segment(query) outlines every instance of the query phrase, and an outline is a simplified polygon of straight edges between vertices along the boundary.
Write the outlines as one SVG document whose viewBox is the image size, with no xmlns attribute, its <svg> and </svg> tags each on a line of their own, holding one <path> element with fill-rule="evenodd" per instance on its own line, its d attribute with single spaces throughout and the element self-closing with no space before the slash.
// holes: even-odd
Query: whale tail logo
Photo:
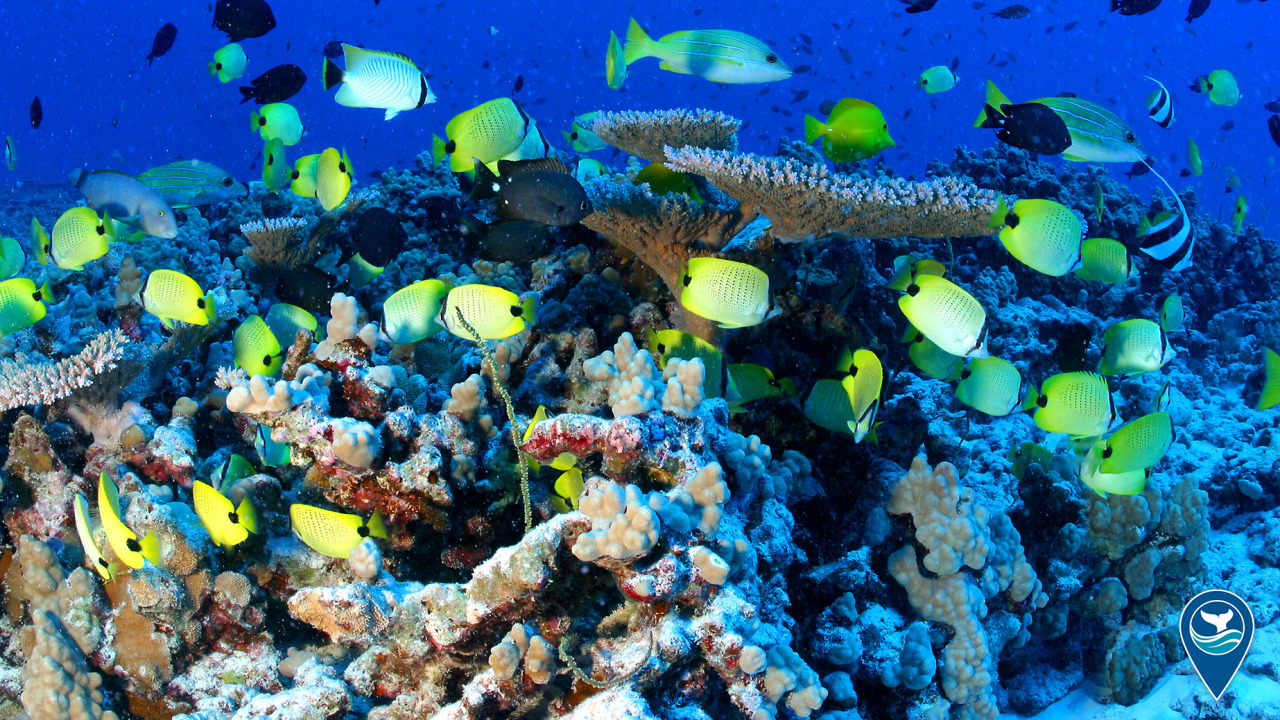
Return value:
<svg viewBox="0 0 1280 720">
<path fill-rule="evenodd" d="M 1187 655 L 1199 675 L 1216 700 L 1220 698 L 1235 675 L 1250 647 L 1255 628 L 1255 623 L 1250 607 L 1238 596 L 1226 590 L 1208 590 L 1196 596 L 1184 607 L 1179 622 L 1179 632 Z"/>
<path fill-rule="evenodd" d="M 1201 610 L 1200 615 L 1203 620 L 1216 627 L 1219 633 L 1226 632 L 1228 624 L 1234 616 L 1234 611 L 1228 607 L 1228 611 L 1220 615 L 1211 614 Z"/>
</svg>

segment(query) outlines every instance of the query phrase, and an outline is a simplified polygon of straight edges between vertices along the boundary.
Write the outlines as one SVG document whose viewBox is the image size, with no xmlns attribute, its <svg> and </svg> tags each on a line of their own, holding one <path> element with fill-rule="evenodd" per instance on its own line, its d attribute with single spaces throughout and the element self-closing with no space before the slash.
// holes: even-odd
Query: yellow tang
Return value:
<svg viewBox="0 0 1280 720">
<path fill-rule="evenodd" d="M 1265 381 L 1261 392 L 1257 409 L 1266 410 L 1280 403 L 1280 355 L 1268 348 L 1264 348 Z"/>
<path fill-rule="evenodd" d="M 999 227 L 999 238 L 1013 256 L 1033 269 L 1053 277 L 1059 277 L 1080 267 L 1081 259 L 1082 224 L 1072 209 L 1054 201 L 1038 199 L 1019 200 L 1009 209 L 1002 195 L 996 212 L 989 223 L 991 228 Z"/>
<path fill-rule="evenodd" d="M 156 565 L 160 565 L 160 549 L 158 539 L 154 533 L 149 533 L 139 541 L 135 532 L 126 526 L 121 519 L 120 514 L 119 492 L 115 483 L 104 472 L 100 474 L 98 488 L 98 507 L 104 530 L 110 545 L 119 559 L 131 568 L 141 569 L 147 560 Z"/>
<path fill-rule="evenodd" d="M 258 315 L 251 315 L 238 326 L 233 335 L 233 351 L 236 367 L 243 369 L 250 375 L 276 376 L 282 368 L 283 360 L 283 351 L 278 340 L 264 319 Z"/>
<path fill-rule="evenodd" d="M 1217 105 L 1229 107 L 1237 104 L 1241 97 L 1237 82 L 1231 72 L 1220 69 L 1198 77 L 1191 88 L 1195 92 L 1208 94 L 1210 101 Z"/>
<path fill-rule="evenodd" d="M 537 297 L 533 296 L 523 302 L 514 293 L 499 287 L 476 284 L 468 284 L 449 290 L 441 311 L 443 326 L 451 333 L 460 338 L 474 340 L 474 336 L 459 322 L 459 310 L 466 322 L 485 340 L 502 339 L 523 331 L 527 323 L 534 323 Z"/>
<path fill-rule="evenodd" d="M 209 74 L 218 78 L 220 82 L 225 83 L 237 79 L 242 76 L 247 66 L 248 59 L 241 45 L 233 42 L 226 45 L 215 52 L 213 62 L 208 63 Z"/>
<path fill-rule="evenodd" d="M 259 534 L 258 523 L 255 509 L 251 500 L 246 494 L 238 506 L 216 489 L 197 479 L 193 484 L 193 504 L 195 512 L 208 532 L 212 541 L 228 550 L 246 540 L 249 533 Z"/>
<path fill-rule="evenodd" d="M 140 295 L 144 310 L 159 318 L 166 327 L 173 329 L 173 321 L 180 321 L 194 325 L 206 325 L 217 317 L 216 303 L 212 297 L 204 293 L 197 282 L 183 273 L 166 269 L 158 269 L 149 275 Z"/>
<path fill-rule="evenodd" d="M 1239 235 L 1243 227 L 1246 214 L 1249 208 L 1247 201 L 1243 195 L 1238 194 L 1234 208 L 1232 218 L 1232 232 Z"/>
<path fill-rule="evenodd" d="M 571 126 L 571 131 L 562 133 L 566 141 L 575 152 L 592 152 L 606 148 L 608 145 L 589 129 L 599 112 L 590 112 L 575 118 Z"/>
<path fill-rule="evenodd" d="M 1075 270 L 1075 275 L 1083 279 L 1111 284 L 1124 282 L 1134 270 L 1125 244 L 1110 238 L 1088 238 L 1081 243 L 1081 267 Z"/>
<path fill-rule="evenodd" d="M 82 493 L 77 493 L 74 505 L 74 515 L 77 532 L 85 556 L 98 574 L 107 582 L 111 581 L 118 571 L 117 563 L 109 563 L 104 557 L 93 535 L 90 523 L 90 514 L 88 502 Z"/>
<path fill-rule="evenodd" d="M 354 548 L 369 536 L 386 539 L 390 536 L 380 513 L 375 511 L 367 523 L 358 515 L 341 513 L 297 503 L 290 506 L 290 515 L 294 531 L 304 543 L 317 552 L 332 557 L 346 559 Z"/>
<path fill-rule="evenodd" d="M 276 338 L 291 346 L 295 342 L 298 331 L 304 329 L 310 332 L 316 341 L 321 340 L 317 319 L 308 311 L 300 307 L 285 303 L 276 303 L 269 308 L 264 320 Z"/>
<path fill-rule="evenodd" d="M 1070 372 L 1054 375 L 1045 380 L 1034 400 L 1035 411 L 1034 418 L 1036 425 L 1047 432 L 1062 433 L 1077 437 L 1094 437 L 1102 435 L 1117 421 L 1118 415 L 1106 379 L 1096 373 L 1082 372 Z"/>
<path fill-rule="evenodd" d="M 46 265 L 50 262 L 51 241 L 49 236 L 40 223 L 37 217 L 33 216 L 31 222 L 31 233 L 32 249 L 35 256 L 40 265 Z"/>
<path fill-rule="evenodd" d="M 942 277 L 935 275 L 921 274 L 906 288 L 906 294 L 898 299 L 899 306 L 911 324 L 946 352 L 961 357 L 987 357 L 987 316 L 980 303 L 966 291 Z"/>
<path fill-rule="evenodd" d="M 551 496 L 551 504 L 558 513 L 567 513 L 578 509 L 580 497 L 584 489 L 584 482 L 581 470 L 575 467 L 564 471 L 555 482 Z"/>
<path fill-rule="evenodd" d="M 824 157 L 834 162 L 851 162 L 872 157 L 896 145 L 887 128 L 887 123 L 881 110 L 871 103 L 853 98 L 846 98 L 837 103 L 824 123 L 809 115 L 805 116 L 804 132 L 806 144 L 811 144 L 821 137 Z"/>
<path fill-rule="evenodd" d="M 704 396 L 708 398 L 722 397 L 724 361 L 722 353 L 712 344 L 694 335 L 672 329 L 656 331 L 651 328 L 648 337 L 648 348 L 657 361 L 660 369 L 665 369 L 668 361 L 673 357 L 685 360 L 699 359 L 703 362 L 705 374 L 703 386 Z"/>
<path fill-rule="evenodd" d="M 14 278 L 0 281 L 0 338 L 31 326 L 45 317 L 47 310 L 45 302 L 53 302 L 47 283 L 38 289 L 34 282 L 27 278 Z"/>
<path fill-rule="evenodd" d="M 277 467 L 289 464 L 291 460 L 291 449 L 287 443 L 275 441 L 270 435 L 270 431 L 265 425 L 259 424 L 255 436 L 255 448 L 263 465 L 267 467 Z"/>
<path fill-rule="evenodd" d="M 1033 464 L 1039 465 L 1046 472 L 1051 468 L 1055 453 L 1035 443 L 1025 442 L 1011 450 L 1007 456 L 1012 464 L 1010 472 L 1021 482 L 1026 469 Z"/>
<path fill-rule="evenodd" d="M 842 386 L 850 399 L 851 409 L 855 419 L 847 423 L 849 431 L 853 434 L 855 443 L 861 442 L 874 427 L 885 380 L 883 365 L 875 353 L 866 349 L 860 349 L 850 355 L 846 349 L 837 367 L 842 371 L 850 374 L 842 380 Z"/>
<path fill-rule="evenodd" d="M 941 65 L 929 68 L 922 72 L 917 82 L 918 86 L 930 94 L 942 93 L 953 89 L 959 80 L 949 66 Z"/>
<path fill-rule="evenodd" d="M 739 393 L 739 399 L 729 405 L 732 412 L 739 412 L 746 403 L 762 399 L 781 396 L 785 392 L 783 383 L 776 378 L 770 369 L 757 364 L 746 363 L 728 365 L 728 373 Z"/>
<path fill-rule="evenodd" d="M 605 75 L 608 86 L 612 89 L 618 90 L 622 88 L 627 76 L 627 63 L 625 59 L 623 47 L 615 32 L 611 31 L 610 37 L 605 56 Z"/>
<path fill-rule="evenodd" d="M 1142 493 L 1145 489 L 1145 485 L 1152 472 L 1149 468 L 1140 469 L 1119 473 L 1104 473 L 1093 463 L 1086 461 L 1080 471 L 1081 480 L 1100 496 L 1105 498 L 1108 494 L 1125 495 L 1134 495 Z"/>
<path fill-rule="evenodd" d="M 853 412 L 852 399 L 848 388 L 841 380 L 831 379 L 823 379 L 816 382 L 804 404 L 803 413 L 811 422 L 832 432 L 854 435 L 859 420 Z"/>
<path fill-rule="evenodd" d="M 1115 474 L 1152 467 L 1164 457 L 1174 440 L 1174 429 L 1171 415 L 1166 412 L 1156 412 L 1136 419 L 1122 426 L 1104 442 L 1100 455 L 1102 460 L 1099 470 L 1104 473 Z"/>
<path fill-rule="evenodd" d="M 515 101 L 509 98 L 499 98 L 482 104 L 458 114 L 447 124 L 445 132 L 448 140 L 433 143 L 433 154 L 450 155 L 450 169 L 454 172 L 462 172 L 473 169 L 475 159 L 488 163 L 501 159 L 516 150 L 524 140 L 528 132 L 531 120 Z"/>
<path fill-rule="evenodd" d="M 696 186 L 691 179 L 691 175 L 669 169 L 664 163 L 656 162 L 650 164 L 639 171 L 633 179 L 635 185 L 647 184 L 654 195 L 662 196 L 674 193 L 686 195 L 695 202 L 701 203 L 703 200 Z"/>
<path fill-rule="evenodd" d="M 295 161 L 291 177 L 290 189 L 293 193 L 303 197 L 311 198 L 316 196 L 317 186 L 317 166 L 321 154 L 313 154 L 302 157 Z"/>
<path fill-rule="evenodd" d="M 86 207 L 77 207 L 65 211 L 54 225 L 49 252 L 49 256 L 59 268 L 80 271 L 86 263 L 102 258 L 109 250 L 109 242 L 114 239 L 111 234 L 109 218 L 100 218 L 93 209 Z"/>
<path fill-rule="evenodd" d="M 289 168 L 283 141 L 277 138 L 266 142 L 264 146 L 263 169 L 263 181 L 267 188 L 274 192 L 279 192 L 291 183 L 291 172 Z"/>
<path fill-rule="evenodd" d="M 997 357 L 971 359 L 961 375 L 955 391 L 956 397 L 965 404 L 985 414 L 997 417 L 1008 415 L 1018 408 L 1023 396 L 1023 386 L 1021 374 L 1012 363 Z"/>
<path fill-rule="evenodd" d="M 943 277 L 946 273 L 946 267 L 940 262 L 930 259 L 917 259 L 909 255 L 901 255 L 894 259 L 894 273 L 887 284 L 889 288 L 905 292 L 918 275 L 925 274 Z"/>
<path fill-rule="evenodd" d="M 296 108 L 287 103 L 280 102 L 263 105 L 251 113 L 251 129 L 258 132 L 263 140 L 268 142 L 274 139 L 280 139 L 285 146 L 292 146 L 298 144 L 305 133 L 305 129 Z"/>
<path fill-rule="evenodd" d="M 0 237 L 0 279 L 10 278 L 22 271 L 26 263 L 26 253 L 22 245 L 13 237 Z"/>
<path fill-rule="evenodd" d="M 549 418 L 545 406 L 540 405 L 531 419 L 526 429 L 521 442 L 526 444 L 532 436 L 535 426 Z M 575 466 L 578 460 L 576 456 L 568 452 L 563 452 L 554 459 L 550 466 L 555 469 L 565 471 Z M 535 474 L 540 471 L 541 465 L 532 458 L 528 458 L 531 472 Z"/>
<path fill-rule="evenodd" d="M 341 152 L 334 148 L 328 148 L 321 155 L 316 164 L 316 197 L 326 211 L 332 211 L 341 205 L 346 199 L 353 181 L 353 170 L 345 151 Z"/>
<path fill-rule="evenodd" d="M 700 257 L 690 259 L 684 276 L 680 304 L 688 310 L 700 316 L 718 322 L 723 328 L 737 328 L 758 325 L 768 317 L 770 308 L 769 279 L 765 272 L 749 264 L 716 258 Z"/>
<path fill-rule="evenodd" d="M 1190 175 L 1199 177 L 1203 172 L 1203 164 L 1198 146 L 1192 138 L 1188 138 L 1187 143 L 1187 156 Z"/>
<path fill-rule="evenodd" d="M 414 283 L 395 292 L 383 304 L 383 330 L 393 343 L 399 345 L 412 345 L 443 330 L 438 321 L 442 302 L 449 291 L 448 285 L 440 280 L 429 279 Z"/>
<path fill-rule="evenodd" d="M 1168 341 L 1165 330 L 1158 323 L 1145 319 L 1132 319 L 1117 323 L 1105 331 L 1103 354 L 1099 371 L 1103 375 L 1127 375 L 1158 371 L 1176 355 L 1176 351 Z"/>
<path fill-rule="evenodd" d="M 904 342 L 909 342 L 908 356 L 915 367 L 930 377 L 948 382 L 958 380 L 964 367 L 963 359 L 945 351 L 913 326 L 908 325 L 907 332 L 904 337 Z"/>
<path fill-rule="evenodd" d="M 1177 294 L 1172 294 L 1163 299 L 1160 315 L 1160 327 L 1167 333 L 1177 332 L 1181 329 L 1184 319 L 1184 307 L 1181 297 Z"/>
</svg>

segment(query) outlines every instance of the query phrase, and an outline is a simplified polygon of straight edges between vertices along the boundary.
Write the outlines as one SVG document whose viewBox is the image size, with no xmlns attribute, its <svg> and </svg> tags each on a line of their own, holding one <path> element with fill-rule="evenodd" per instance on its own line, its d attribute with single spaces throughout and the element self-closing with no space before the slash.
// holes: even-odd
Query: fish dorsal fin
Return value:
<svg viewBox="0 0 1280 720">
<path fill-rule="evenodd" d="M 876 107 L 872 104 L 863 100 L 855 98 L 845 98 L 835 105 L 827 119 L 828 126 L 845 115 L 855 111 Z"/>
<path fill-rule="evenodd" d="M 387 58 L 406 63 L 417 70 L 416 65 L 406 55 L 365 49 L 349 45 L 343 43 L 344 56 L 346 65 L 345 73 L 355 73 L 362 64 L 378 57 Z"/>
<path fill-rule="evenodd" d="M 561 161 L 555 158 L 536 158 L 523 160 L 498 160 L 498 173 L 504 178 L 510 178 L 525 172 L 540 171 L 571 174 L 570 168 Z"/>
</svg>

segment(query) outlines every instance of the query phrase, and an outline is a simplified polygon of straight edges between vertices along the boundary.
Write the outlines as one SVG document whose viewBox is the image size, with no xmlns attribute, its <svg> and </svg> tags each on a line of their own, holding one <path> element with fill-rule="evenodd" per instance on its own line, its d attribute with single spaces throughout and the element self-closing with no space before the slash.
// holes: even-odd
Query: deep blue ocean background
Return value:
<svg viewBox="0 0 1280 720">
<path fill-rule="evenodd" d="M 991 16 L 1009 3 L 942 0 L 929 13 L 905 14 L 901 2 L 878 0 L 849 3 L 745 2 L 654 4 L 555 2 L 422 3 L 404 0 L 272 3 L 278 26 L 264 37 L 242 42 L 250 61 L 244 78 L 222 85 L 208 75 L 205 66 L 226 38 L 212 27 L 210 2 L 0 3 L 0 34 L 11 58 L 0 94 L 0 133 L 16 138 L 19 171 L 0 171 L 0 182 L 33 181 L 61 183 L 73 167 L 112 168 L 134 173 L 181 158 L 198 158 L 223 166 L 244 180 L 259 179 L 262 143 L 248 125 L 252 102 L 242 105 L 237 87 L 279 63 L 296 63 L 309 74 L 307 85 L 293 99 L 310 133 L 289 158 L 345 145 L 359 174 L 409 165 L 454 114 L 489 99 L 509 95 L 518 76 L 525 80 L 516 97 L 558 148 L 573 116 L 593 110 L 707 107 L 747 120 L 741 143 L 748 151 L 773 153 L 780 137 L 800 138 L 805 113 L 816 114 L 821 101 L 856 96 L 881 106 L 897 144 L 880 158 L 898 174 L 920 176 L 931 159 L 949 159 L 956 145 L 979 151 L 995 142 L 992 132 L 971 128 L 989 77 L 1017 102 L 1068 91 L 1101 102 L 1126 119 L 1175 189 L 1196 188 L 1201 211 L 1229 222 L 1235 195 L 1224 191 L 1228 177 L 1238 176 L 1251 209 L 1247 220 L 1274 229 L 1280 183 L 1268 182 L 1280 150 L 1267 135 L 1265 103 L 1280 96 L 1274 49 L 1280 46 L 1280 3 L 1214 1 L 1206 15 L 1189 25 L 1184 20 L 1189 2 L 1168 0 L 1152 13 L 1128 18 L 1109 12 L 1106 0 L 1029 3 L 1030 15 L 1013 21 Z M 662 71 L 652 58 L 633 65 L 624 91 L 611 91 L 602 77 L 609 30 L 623 36 L 632 15 L 655 37 L 684 29 L 727 28 L 764 38 L 792 66 L 812 69 L 781 83 L 729 86 Z M 334 39 L 409 55 L 428 76 L 438 102 L 384 123 L 381 111 L 341 108 L 321 86 L 322 47 Z M 1243 96 L 1237 107 L 1219 107 L 1187 88 L 1195 77 L 1223 67 L 1235 74 Z M 1145 118 L 1145 101 L 1155 86 L 1142 75 L 1156 77 L 1174 94 L 1177 119 L 1168 131 Z M 958 59 L 959 86 L 947 93 L 928 96 L 915 85 L 921 70 Z M 173 49 L 149 68 L 145 59 L 155 33 L 167 21 L 179 28 Z M 1182 179 L 1187 137 L 1196 139 L 1204 159 L 1204 176 Z M 30 128 L 27 110 L 33 95 L 42 100 L 45 120 L 37 131 Z M 1145 198 L 1157 184 L 1149 175 L 1130 183 Z M 1116 177 L 1129 168 L 1115 164 L 1108 169 Z"/>
</svg>

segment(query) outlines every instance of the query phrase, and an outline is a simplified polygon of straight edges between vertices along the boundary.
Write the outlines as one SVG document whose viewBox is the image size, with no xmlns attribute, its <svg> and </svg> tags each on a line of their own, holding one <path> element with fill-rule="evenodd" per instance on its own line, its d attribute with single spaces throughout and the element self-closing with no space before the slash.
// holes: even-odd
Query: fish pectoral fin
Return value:
<svg viewBox="0 0 1280 720">
<path fill-rule="evenodd" d="M 384 117 L 384 121 L 389 121 L 395 117 L 400 113 L 400 109 L 388 108 L 385 112 Z"/>
</svg>

